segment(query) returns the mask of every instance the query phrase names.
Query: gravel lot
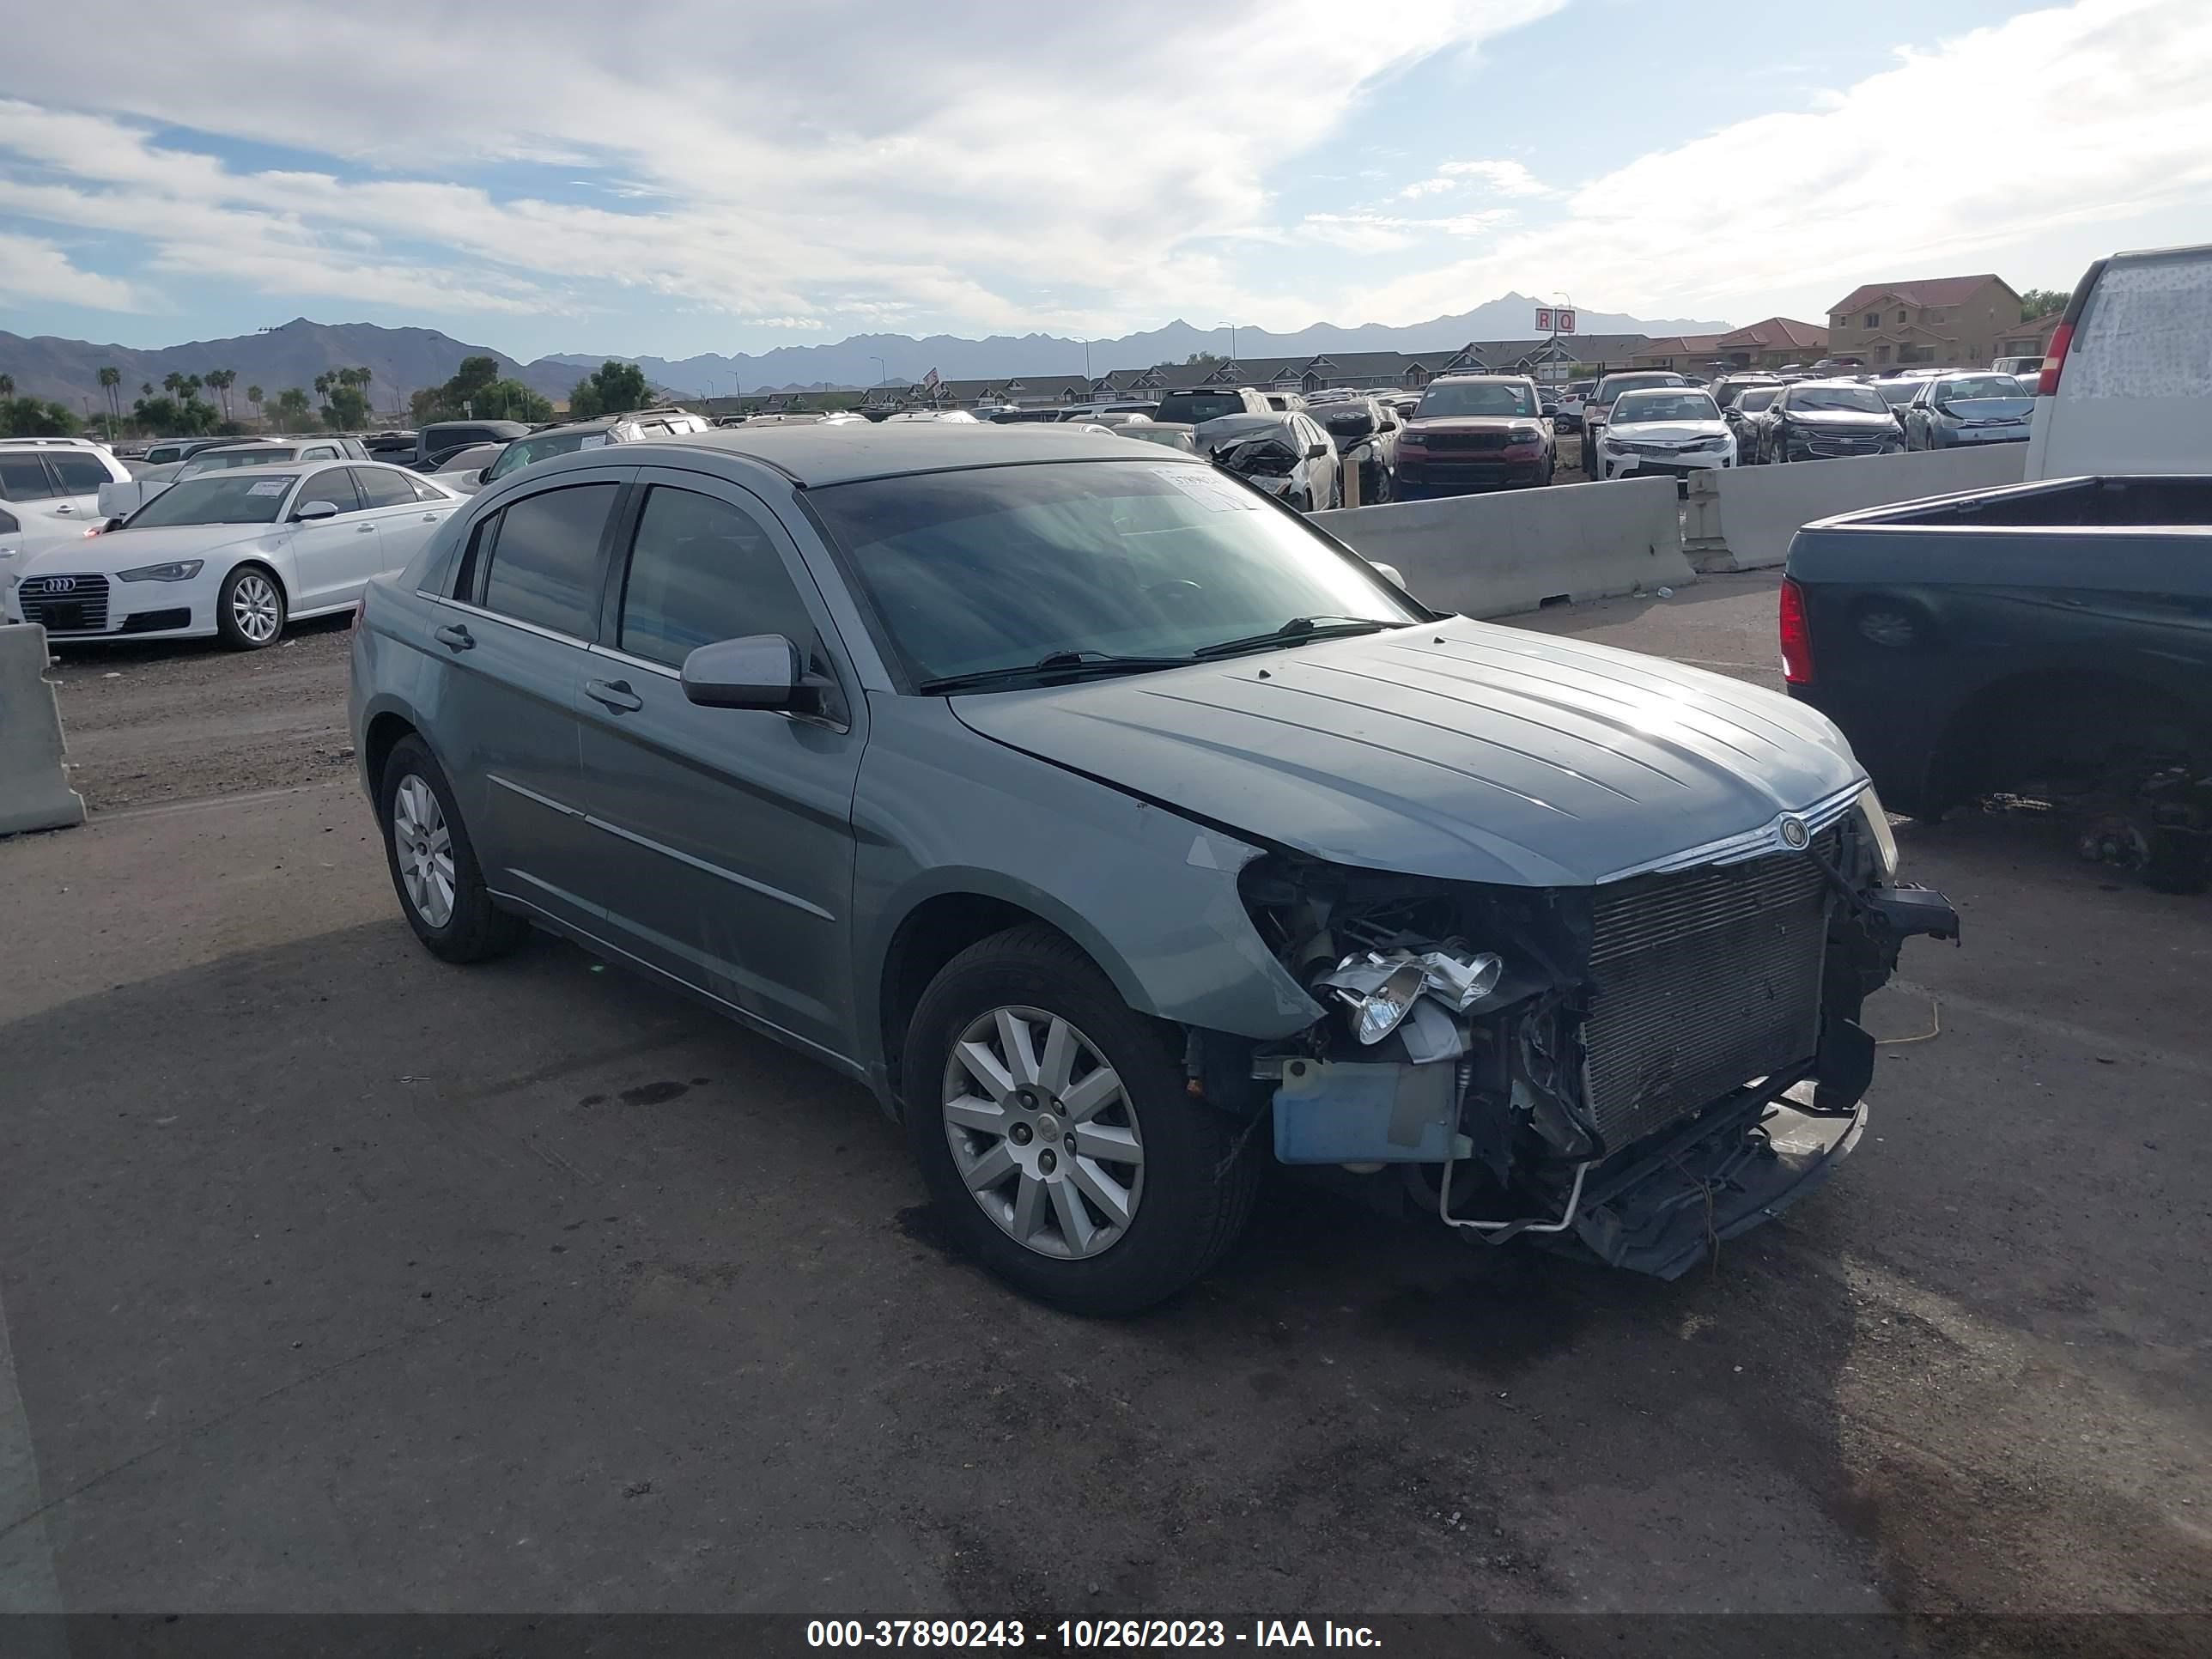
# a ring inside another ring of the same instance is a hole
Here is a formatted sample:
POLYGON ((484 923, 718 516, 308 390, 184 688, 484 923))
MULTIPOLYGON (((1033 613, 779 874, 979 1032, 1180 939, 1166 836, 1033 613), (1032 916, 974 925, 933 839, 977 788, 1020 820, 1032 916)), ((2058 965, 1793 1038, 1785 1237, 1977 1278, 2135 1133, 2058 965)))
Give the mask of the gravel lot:
MULTIPOLYGON (((401 925, 344 749, 344 631, 331 626, 253 659, 177 647, 70 659, 57 676, 90 828, 0 844, 15 953, 0 1055, 0 1609, 655 1610, 1313 1617, 1389 1611, 1968 1613, 2038 1616, 1987 1651, 2180 1652, 2212 1637, 2212 1042, 2203 1018, 2212 902, 2154 896, 2076 863, 2040 825, 1987 817, 1900 830, 1910 873, 1948 890, 1966 918, 1963 950, 1919 942, 1871 1012, 1884 1048, 1867 1143, 1828 1189, 1673 1286, 1395 1226, 1279 1182, 1243 1247, 1176 1305, 1126 1325, 1082 1323, 1019 1302, 942 1252, 897 1134, 855 1088, 557 943, 477 970, 434 963, 401 925), (9 1337, 30 1450, 9 1462, 9 1337)), ((1754 575, 1529 621, 1771 682, 1773 579, 1754 575)), ((1497 1652, 1559 1651, 1556 1626, 1503 1634, 1497 1652)))

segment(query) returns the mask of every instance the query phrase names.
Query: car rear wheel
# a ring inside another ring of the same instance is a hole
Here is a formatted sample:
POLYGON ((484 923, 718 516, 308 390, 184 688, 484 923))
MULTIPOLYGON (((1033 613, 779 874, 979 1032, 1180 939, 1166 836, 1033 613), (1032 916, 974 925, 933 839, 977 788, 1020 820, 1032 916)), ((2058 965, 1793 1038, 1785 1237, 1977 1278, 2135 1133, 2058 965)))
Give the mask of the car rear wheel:
POLYGON ((529 931, 527 922, 495 906, 446 776, 420 738, 410 735, 394 745, 380 779, 379 811, 390 870, 403 912, 419 940, 435 955, 447 961, 468 963, 510 951, 529 931))
POLYGON ((262 566, 248 564, 233 569, 219 587, 216 608, 217 631, 222 642, 233 650, 247 651, 265 648, 276 642, 283 633, 287 618, 287 605, 282 585, 273 574, 262 566))
POLYGON ((969 947, 944 969, 917 1005, 902 1065, 908 1138, 945 1223, 956 1240, 994 1273, 1035 1298, 1087 1316, 1128 1316, 1170 1297, 1204 1273, 1231 1243, 1248 1218, 1258 1170, 1241 1125, 1188 1092, 1172 1032, 1126 1006, 1106 977, 1065 937, 1040 925, 1012 929, 969 947))

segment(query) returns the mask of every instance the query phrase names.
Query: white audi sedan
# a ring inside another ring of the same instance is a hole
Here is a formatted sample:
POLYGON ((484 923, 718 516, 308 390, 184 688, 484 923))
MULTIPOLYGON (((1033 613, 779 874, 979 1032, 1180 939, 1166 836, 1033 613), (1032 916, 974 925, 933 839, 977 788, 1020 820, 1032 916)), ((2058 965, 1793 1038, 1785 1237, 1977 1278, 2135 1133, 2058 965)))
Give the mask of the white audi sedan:
POLYGON ((117 640, 216 636, 234 650, 263 649, 280 639, 289 621, 349 610, 370 580, 404 567, 431 534, 465 499, 448 488, 398 466, 357 460, 240 467, 180 479, 114 527, 45 549, 18 563, 0 598, 0 611, 9 620, 42 623, 55 643, 100 643, 117 640))

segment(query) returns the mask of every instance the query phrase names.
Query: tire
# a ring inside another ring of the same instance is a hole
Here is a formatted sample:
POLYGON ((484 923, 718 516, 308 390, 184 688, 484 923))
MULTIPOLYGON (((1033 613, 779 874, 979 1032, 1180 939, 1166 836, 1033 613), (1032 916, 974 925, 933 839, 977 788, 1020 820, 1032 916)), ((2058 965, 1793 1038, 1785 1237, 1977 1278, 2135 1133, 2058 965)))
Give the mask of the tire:
POLYGON ((529 932, 526 921, 495 907, 448 781, 422 739, 410 734, 393 746, 378 784, 378 813, 390 872, 403 914, 421 943, 439 958, 459 964, 489 959, 511 951, 529 932))
POLYGON ((226 576, 219 588, 216 606, 217 633, 222 644, 234 651, 250 651, 267 648, 283 637, 288 619, 288 606, 282 581, 265 566, 250 563, 239 565, 226 576))
POLYGON ((1063 934, 1031 924, 980 941, 953 958, 921 996, 911 1022, 902 1070, 908 1139, 950 1236, 994 1275, 1035 1299, 1086 1316, 1131 1316, 1172 1297, 1206 1271, 1237 1238, 1249 1218, 1260 1164, 1243 1127, 1187 1092, 1178 1047, 1167 1027, 1128 1008, 1103 975, 1063 934), (1135 1147, 1140 1162, 1105 1156, 1058 1158, 1079 1133, 1091 1146, 1135 1147), (1006 1064, 1017 1049, 1010 1020, 1034 1063, 1006 1064), (981 1061, 956 1058, 956 1047, 980 1048, 981 1061))

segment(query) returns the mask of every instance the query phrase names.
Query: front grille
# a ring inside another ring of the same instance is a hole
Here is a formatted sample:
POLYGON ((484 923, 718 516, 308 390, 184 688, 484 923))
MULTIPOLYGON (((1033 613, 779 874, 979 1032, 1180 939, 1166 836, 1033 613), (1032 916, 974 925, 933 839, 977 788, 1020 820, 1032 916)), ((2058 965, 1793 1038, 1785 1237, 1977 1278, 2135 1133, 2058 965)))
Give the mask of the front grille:
MULTIPOLYGON (((1771 1075, 1810 1060, 1817 1044, 1827 898, 1826 880, 1814 858, 1801 851, 1728 865, 1634 878, 1596 890, 1590 974, 1595 989, 1583 1028, 1589 1103, 1608 1150, 1638 1140, 1755 1078, 1771 1075)), ((1822 856, 1835 860, 1840 835, 1832 829, 1814 842, 1822 856)))
POLYGON ((59 575, 26 579, 17 589, 17 599, 26 623, 42 624, 50 634, 106 631, 108 617, 108 581, 103 575, 59 575))
POLYGON ((1425 434, 1425 441, 1430 451, 1473 453, 1498 451, 1507 447, 1511 441, 1506 432, 1442 432, 1425 434))

